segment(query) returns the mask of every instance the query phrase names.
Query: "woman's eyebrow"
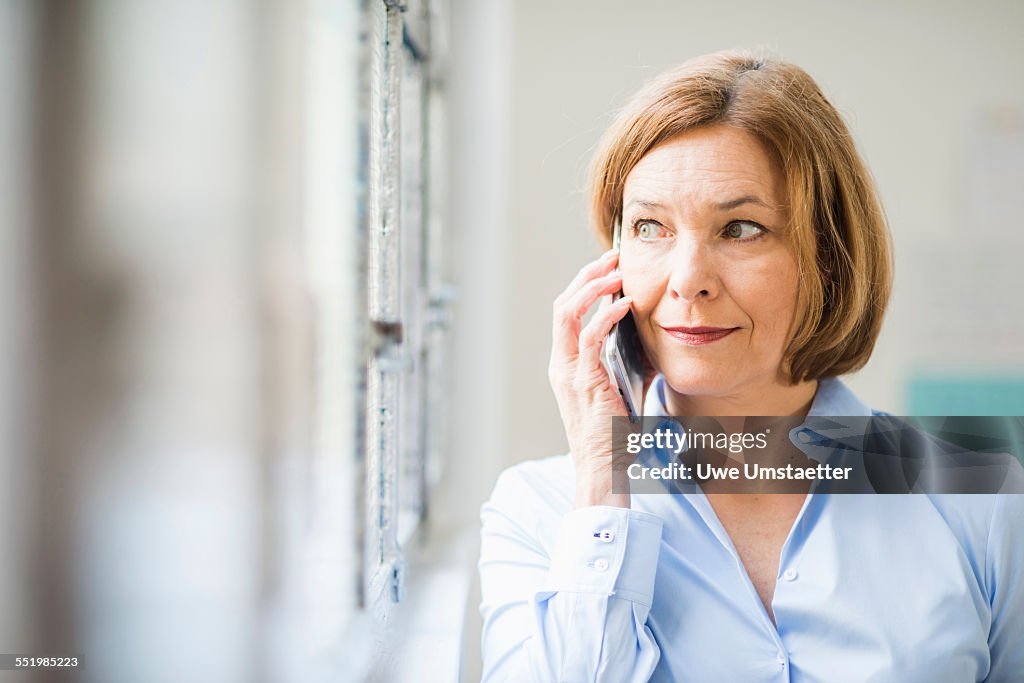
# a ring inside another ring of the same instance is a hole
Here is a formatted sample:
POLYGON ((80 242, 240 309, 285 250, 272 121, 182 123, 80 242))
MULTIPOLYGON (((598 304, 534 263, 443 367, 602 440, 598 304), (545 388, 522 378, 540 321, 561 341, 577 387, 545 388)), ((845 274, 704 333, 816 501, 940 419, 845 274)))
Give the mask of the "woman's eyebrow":
MULTIPOLYGON (((745 195, 736 198, 720 202, 713 203, 712 207, 717 210, 724 211, 731 210, 748 203, 758 205, 768 209, 773 209, 774 207, 755 195, 745 195)), ((645 199, 633 199, 625 204, 624 210, 628 209, 634 206, 644 209, 652 210, 659 209, 666 209, 665 205, 659 202, 645 199)))
POLYGON ((656 201, 640 199, 633 199, 626 203, 624 207, 624 210, 636 205, 644 209, 665 209, 664 205, 656 201))
POLYGON ((773 209, 770 205, 758 197, 753 195, 744 195, 744 196, 722 202, 715 203, 714 207, 719 210, 731 210, 748 203, 756 204, 768 209, 773 209))

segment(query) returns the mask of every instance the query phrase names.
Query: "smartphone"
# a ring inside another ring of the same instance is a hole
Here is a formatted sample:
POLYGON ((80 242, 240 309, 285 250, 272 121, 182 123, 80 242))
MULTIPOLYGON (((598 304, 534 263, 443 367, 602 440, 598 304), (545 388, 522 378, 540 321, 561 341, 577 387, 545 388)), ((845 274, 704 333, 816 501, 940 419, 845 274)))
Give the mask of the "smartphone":
MULTIPOLYGON (((632 311, 628 313, 612 328, 603 345, 602 358, 605 367, 623 399, 630 421, 635 423, 639 422, 643 407, 643 393, 644 375, 643 352, 632 311)), ((617 222, 613 234, 613 247, 618 249, 621 241, 621 223, 617 222)), ((620 292, 612 296, 613 301, 622 296, 620 292)))

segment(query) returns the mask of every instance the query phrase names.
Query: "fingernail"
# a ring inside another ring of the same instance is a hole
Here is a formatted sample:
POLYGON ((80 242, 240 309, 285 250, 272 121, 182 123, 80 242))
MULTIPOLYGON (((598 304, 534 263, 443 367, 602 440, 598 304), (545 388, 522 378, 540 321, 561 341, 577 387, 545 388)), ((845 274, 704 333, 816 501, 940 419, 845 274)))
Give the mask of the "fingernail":
POLYGON ((619 303, 622 304, 631 304, 633 300, 634 299, 630 296, 624 296, 619 299, 619 303))
POLYGON ((618 250, 613 248, 607 251, 600 257, 604 260, 609 260, 618 253, 618 250))

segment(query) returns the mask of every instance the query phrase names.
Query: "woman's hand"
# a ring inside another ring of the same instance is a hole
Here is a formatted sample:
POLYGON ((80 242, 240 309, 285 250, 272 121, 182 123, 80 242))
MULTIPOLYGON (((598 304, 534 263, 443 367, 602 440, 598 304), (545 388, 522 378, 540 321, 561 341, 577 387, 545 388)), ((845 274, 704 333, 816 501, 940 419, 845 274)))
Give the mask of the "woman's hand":
POLYGON ((621 289, 621 274, 614 270, 619 254, 614 249, 584 267, 554 303, 553 343, 548 375, 558 403, 576 472, 576 507, 599 505, 630 507, 629 492, 612 493, 613 461, 612 418, 627 415, 624 403, 601 360, 602 343, 612 328, 630 309, 631 297, 623 297, 599 309, 584 328, 580 319, 603 296, 615 293, 621 289))

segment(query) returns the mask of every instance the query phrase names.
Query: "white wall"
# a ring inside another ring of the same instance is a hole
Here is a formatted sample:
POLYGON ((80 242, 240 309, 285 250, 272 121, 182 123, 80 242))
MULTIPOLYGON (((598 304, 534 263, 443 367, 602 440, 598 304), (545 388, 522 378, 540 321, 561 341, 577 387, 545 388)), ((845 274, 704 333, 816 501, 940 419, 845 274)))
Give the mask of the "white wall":
POLYGON ((510 4, 504 0, 453 0, 451 4, 450 40, 445 87, 449 105, 447 122, 450 224, 447 234, 452 280, 459 286, 452 328, 452 390, 451 459, 434 511, 464 521, 474 516, 499 467, 505 461, 507 432, 515 426, 507 420, 507 404, 518 397, 508 395, 508 356, 518 340, 507 338, 511 330, 506 306, 519 295, 511 288, 515 274, 510 255, 509 137, 514 109, 511 99, 511 58, 515 53, 510 30, 510 4))

